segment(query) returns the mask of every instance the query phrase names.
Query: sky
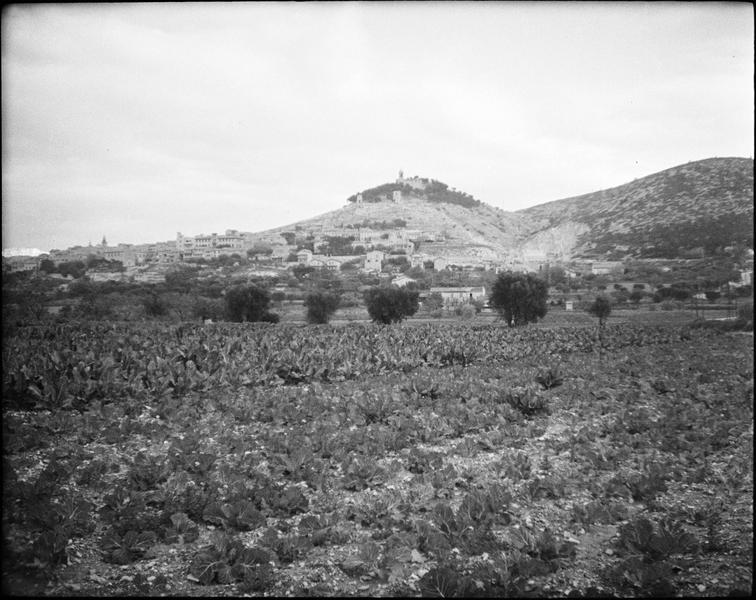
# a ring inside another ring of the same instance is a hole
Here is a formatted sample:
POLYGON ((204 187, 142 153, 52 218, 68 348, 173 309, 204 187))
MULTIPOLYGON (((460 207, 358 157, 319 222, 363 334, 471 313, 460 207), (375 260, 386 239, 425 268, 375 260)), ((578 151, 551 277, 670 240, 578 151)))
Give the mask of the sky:
POLYGON ((611 187, 690 161, 717 156, 754 156, 754 15, 751 3, 489 2, 378 2, 253 3, 83 4, 6 5, 2 14, 2 246, 47 249, 99 243, 147 243, 231 229, 260 232, 341 208, 352 193, 395 180, 399 172, 438 179, 491 205, 510 211, 611 187))

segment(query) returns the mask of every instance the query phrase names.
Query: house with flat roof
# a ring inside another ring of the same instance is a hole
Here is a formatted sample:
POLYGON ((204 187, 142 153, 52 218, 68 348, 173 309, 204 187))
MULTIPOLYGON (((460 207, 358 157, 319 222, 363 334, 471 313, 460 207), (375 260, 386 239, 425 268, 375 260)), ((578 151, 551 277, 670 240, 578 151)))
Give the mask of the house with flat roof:
POLYGON ((487 299, 485 287, 481 286, 469 286, 465 287, 430 287, 429 294, 437 293, 441 295, 445 306, 453 306, 465 303, 470 303, 479 300, 484 301, 487 299))

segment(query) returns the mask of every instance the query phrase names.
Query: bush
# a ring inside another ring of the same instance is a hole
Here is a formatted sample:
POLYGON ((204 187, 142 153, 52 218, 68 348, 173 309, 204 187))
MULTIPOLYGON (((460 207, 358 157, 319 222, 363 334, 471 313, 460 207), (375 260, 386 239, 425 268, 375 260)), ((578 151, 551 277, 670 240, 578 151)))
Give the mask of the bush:
POLYGON ((260 319, 260 321, 275 324, 280 321, 280 316, 276 313, 266 311, 260 319))
POLYGON ((143 299, 142 302, 146 316, 153 317, 165 316, 168 312, 168 306, 163 297, 157 294, 153 293, 143 299))
POLYGON ((456 315, 460 317, 464 320, 468 320, 474 318, 476 314, 476 310, 474 306, 470 304, 465 303, 456 307, 454 311, 456 315))
POLYGON ((684 301, 692 296, 692 291, 688 289, 680 287, 663 287, 658 289, 654 296, 654 301, 658 302, 666 300, 671 300, 684 301))
POLYGON ((398 322, 416 313, 418 308, 418 292, 414 291, 396 288, 384 288, 374 287, 365 292, 365 301, 369 315, 373 321, 384 324, 398 322))
POLYGON ((227 315, 229 320, 237 322, 253 322, 262 321, 276 323, 279 319, 278 315, 269 312, 268 307, 270 302, 270 298, 267 291, 257 286, 249 284, 233 286, 226 291, 225 298, 227 315))
POLYGON ((493 307, 500 313, 510 326, 525 324, 536 321, 546 315, 547 309, 547 298, 548 290, 546 282, 530 274, 503 273, 499 276, 494 284, 490 302, 493 307))
POLYGON ((319 292, 308 294, 305 300, 304 304, 307 309, 306 315, 308 323, 313 324, 324 324, 328 322, 339 306, 340 302, 340 297, 334 294, 319 292))
POLYGON ((444 305, 442 294, 435 292, 428 295, 427 297, 423 302, 423 308, 432 314, 437 311, 440 311, 443 307, 443 303, 444 305))
POLYGON ((222 320, 224 313, 224 307, 223 302, 219 299, 215 299, 199 296, 194 301, 192 308, 192 313, 194 316, 202 321, 209 319, 215 321, 222 320))

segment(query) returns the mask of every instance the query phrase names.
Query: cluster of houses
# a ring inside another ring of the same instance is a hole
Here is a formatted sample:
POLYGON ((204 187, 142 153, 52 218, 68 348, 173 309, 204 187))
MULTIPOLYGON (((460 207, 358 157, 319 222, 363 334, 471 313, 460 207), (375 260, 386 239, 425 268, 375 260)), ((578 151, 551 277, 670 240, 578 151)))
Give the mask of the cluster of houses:
MULTIPOLYGON (((150 244, 109 246, 104 236, 100 245, 77 246, 36 256, 19 256, 3 257, 3 271, 37 271, 42 260, 47 259, 56 264, 79 261, 86 262, 91 255, 111 261, 119 261, 125 270, 110 273, 106 267, 88 270, 87 275, 94 281, 129 279, 149 283, 164 281, 166 272, 172 264, 199 258, 210 259, 233 254, 245 255, 249 250, 265 247, 268 251, 256 256, 261 267, 266 265, 276 271, 300 265, 339 272, 348 262, 364 273, 382 274, 387 263, 395 265, 394 274, 400 270, 397 265, 406 260, 410 267, 442 271, 453 266, 466 270, 539 272, 550 265, 562 263, 561 257, 531 250, 500 257, 496 260, 479 257, 461 247, 456 254, 453 247, 443 243, 434 232, 401 228, 379 229, 360 227, 353 229, 323 226, 320 231, 308 233, 307 239, 314 250, 303 249, 289 236, 276 232, 258 234, 228 230, 221 234, 185 236, 179 232, 175 240, 150 244), (353 237, 350 243, 355 253, 344 255, 326 255, 331 239, 353 237), (417 250, 418 245, 422 245, 423 253, 417 250)), ((577 260, 563 266, 567 277, 620 274, 624 265, 621 261, 577 260)), ((447 304, 458 302, 461 293, 468 299, 485 293, 476 288, 438 289, 447 304)), ((749 263, 741 272, 741 281, 732 283, 733 287, 752 285, 752 250, 749 263)), ((413 281, 405 275, 397 275, 391 283, 400 287, 413 281)))

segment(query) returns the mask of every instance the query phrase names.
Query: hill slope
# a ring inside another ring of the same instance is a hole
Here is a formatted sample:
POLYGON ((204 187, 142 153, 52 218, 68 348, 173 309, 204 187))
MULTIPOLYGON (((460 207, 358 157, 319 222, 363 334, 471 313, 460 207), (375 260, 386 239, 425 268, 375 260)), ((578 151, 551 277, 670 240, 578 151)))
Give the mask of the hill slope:
POLYGON ((610 189, 555 201, 518 211, 531 224, 524 243, 531 247, 549 247, 550 237, 558 239, 561 230, 579 231, 574 241, 573 254, 596 255, 618 258, 627 254, 648 257, 675 257, 695 248, 702 248, 709 253, 718 247, 739 243, 753 246, 753 160, 742 158, 712 158, 674 167, 610 189))
POLYGON ((271 234, 297 230, 305 234, 355 235, 358 227, 385 226, 399 219, 398 228, 421 231, 419 251, 455 259, 470 260, 520 259, 529 255, 555 254, 565 259, 580 257, 619 259, 627 257, 674 258, 702 250, 708 254, 719 248, 737 243, 753 247, 753 160, 744 158, 711 158, 674 167, 614 188, 554 201, 515 212, 507 212, 488 205, 432 179, 404 178, 366 190, 349 198, 346 207, 264 233, 271 234), (424 241, 436 237, 435 244, 424 241))
MULTIPOLYGON (((523 217, 481 203, 472 207, 439 202, 433 202, 410 195, 396 203, 389 201, 358 203, 352 203, 342 208, 284 227, 273 229, 271 234, 298 229, 303 232, 317 233, 326 230, 342 229, 344 236, 356 235, 356 227, 391 222, 398 218, 406 223, 402 228, 433 234, 442 241, 433 244, 433 254, 439 256, 454 256, 467 255, 481 259, 493 259, 512 252, 527 229, 523 217)), ((420 251, 424 251, 422 241, 420 251)))

